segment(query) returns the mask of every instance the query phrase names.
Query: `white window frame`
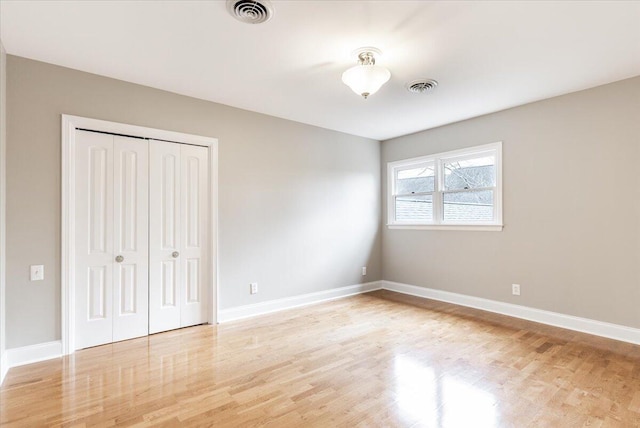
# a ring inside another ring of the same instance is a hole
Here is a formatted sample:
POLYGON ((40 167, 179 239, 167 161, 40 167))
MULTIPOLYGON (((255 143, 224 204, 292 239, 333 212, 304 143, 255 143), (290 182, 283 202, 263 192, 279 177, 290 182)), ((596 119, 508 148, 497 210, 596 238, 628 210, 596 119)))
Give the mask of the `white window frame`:
POLYGON ((502 207, 503 209, 502 192, 502 142, 488 144, 457 150, 402 160, 387 163, 387 225, 389 229, 457 230, 490 231, 502 231, 503 227, 502 207), (452 193, 457 191, 444 191, 444 169, 443 164, 449 161, 475 158, 484 154, 490 154, 495 156, 496 179, 496 186, 479 189, 469 189, 473 191, 488 190, 494 190, 494 219, 490 222, 478 222, 458 223, 446 222, 443 218, 443 200, 445 193, 452 193), (433 222, 404 222, 395 220, 395 200, 397 196, 396 189, 396 178, 398 171, 431 164, 435 167, 435 187, 434 192, 419 193, 420 195, 431 194, 433 203, 433 222))

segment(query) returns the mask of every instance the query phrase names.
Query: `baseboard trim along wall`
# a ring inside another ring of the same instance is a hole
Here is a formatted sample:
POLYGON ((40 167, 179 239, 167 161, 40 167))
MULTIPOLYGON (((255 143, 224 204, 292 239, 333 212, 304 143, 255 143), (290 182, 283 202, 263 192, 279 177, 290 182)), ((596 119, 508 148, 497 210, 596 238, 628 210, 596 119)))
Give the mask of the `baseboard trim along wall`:
MULTIPOLYGON (((640 329, 528 307, 429 288, 383 280, 338 288, 334 289, 221 310, 219 314, 219 322, 227 322, 338 299, 350 296, 383 289, 408 295, 440 301, 473 308, 585 333, 640 345, 640 329)), ((1 384, 9 368, 63 356, 61 340, 6 350, 1 357, 2 361, 0 379, 1 384)))
POLYGON ((16 348, 6 350, 6 365, 7 369, 18 366, 29 364, 62 356, 62 345, 61 341, 54 341, 16 348))
POLYGON ((382 289, 419 297, 450 303, 482 310, 585 333, 640 345, 640 329, 584 318, 513 304, 429 288, 383 280, 313 293, 227 309, 220 311, 219 322, 225 322, 242 319, 340 298, 382 289))
POLYGON ((481 298, 434 289, 389 281, 381 281, 382 289, 459 305, 478 309, 567 329, 635 344, 640 344, 640 329, 609 323, 543 310, 481 298))
POLYGON ((221 310, 218 317, 218 322, 227 322, 294 308, 332 300, 381 289, 381 281, 372 282, 364 283, 307 294, 268 301, 259 303, 221 310))
POLYGON ((7 355, 6 351, 1 353, 0 354, 0 385, 1 385, 9 369, 6 355, 7 355))

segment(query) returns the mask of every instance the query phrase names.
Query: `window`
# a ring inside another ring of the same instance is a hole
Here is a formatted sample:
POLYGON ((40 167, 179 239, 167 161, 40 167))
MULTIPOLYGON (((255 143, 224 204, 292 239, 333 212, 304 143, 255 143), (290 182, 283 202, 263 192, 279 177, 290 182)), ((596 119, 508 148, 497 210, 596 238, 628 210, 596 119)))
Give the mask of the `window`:
POLYGON ((388 163, 388 224, 392 228, 467 229, 490 230, 502 230, 501 142, 487 145, 388 163))

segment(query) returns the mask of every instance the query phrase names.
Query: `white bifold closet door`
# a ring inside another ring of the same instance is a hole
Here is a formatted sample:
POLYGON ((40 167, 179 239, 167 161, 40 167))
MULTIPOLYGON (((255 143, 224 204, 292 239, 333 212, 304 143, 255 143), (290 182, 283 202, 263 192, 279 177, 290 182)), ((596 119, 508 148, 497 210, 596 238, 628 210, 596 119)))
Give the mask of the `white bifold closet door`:
POLYGON ((209 277, 208 248, 209 178, 208 149, 204 147, 150 140, 150 159, 149 280, 149 333, 155 333, 172 329, 206 323, 208 319, 207 298, 209 277))
POLYGON ((76 135, 75 220, 75 309, 76 349, 148 335, 148 188, 148 140, 77 130, 76 135))

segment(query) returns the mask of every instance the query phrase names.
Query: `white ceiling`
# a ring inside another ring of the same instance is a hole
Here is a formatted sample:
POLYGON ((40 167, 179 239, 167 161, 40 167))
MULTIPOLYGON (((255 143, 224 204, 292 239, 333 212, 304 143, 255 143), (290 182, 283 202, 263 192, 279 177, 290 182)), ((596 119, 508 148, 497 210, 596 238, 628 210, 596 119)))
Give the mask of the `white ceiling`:
POLYGON ((273 1, 275 13, 270 22, 258 25, 243 24, 228 15, 224 1, 0 1, 0 37, 9 53, 305 123, 381 140, 418 131, 538 100, 640 75, 640 2, 543 1, 537 2, 327 1, 273 1), (357 62, 351 51, 362 46, 375 46, 385 53, 377 62, 391 70, 391 80, 377 93, 364 101, 341 82, 341 73, 357 62), (408 81, 423 77, 437 79, 440 84, 435 91, 426 95, 411 94, 403 87, 408 81))

